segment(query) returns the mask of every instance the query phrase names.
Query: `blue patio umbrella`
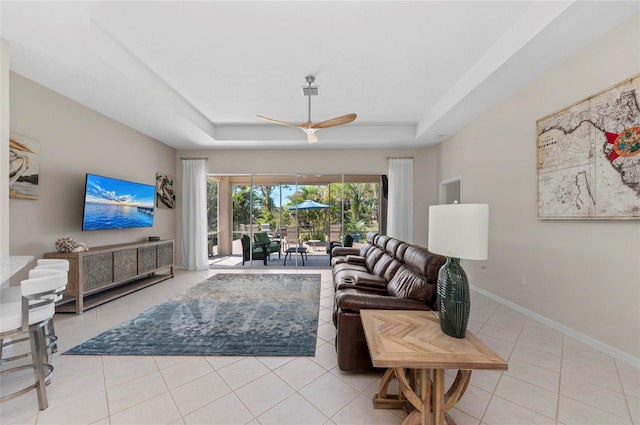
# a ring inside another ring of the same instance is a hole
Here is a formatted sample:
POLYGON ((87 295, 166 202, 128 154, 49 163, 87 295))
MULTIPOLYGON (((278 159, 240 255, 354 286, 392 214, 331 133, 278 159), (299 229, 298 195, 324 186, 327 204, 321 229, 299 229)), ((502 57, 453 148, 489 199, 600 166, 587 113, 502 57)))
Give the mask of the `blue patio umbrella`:
POLYGON ((329 205, 324 204, 311 200, 306 200, 287 209, 291 210, 309 210, 324 209, 329 208, 329 205))
POLYGON ((311 200, 306 200, 302 202, 293 206, 289 207, 288 210, 314 210, 325 209, 329 208, 329 205, 324 204, 311 200))

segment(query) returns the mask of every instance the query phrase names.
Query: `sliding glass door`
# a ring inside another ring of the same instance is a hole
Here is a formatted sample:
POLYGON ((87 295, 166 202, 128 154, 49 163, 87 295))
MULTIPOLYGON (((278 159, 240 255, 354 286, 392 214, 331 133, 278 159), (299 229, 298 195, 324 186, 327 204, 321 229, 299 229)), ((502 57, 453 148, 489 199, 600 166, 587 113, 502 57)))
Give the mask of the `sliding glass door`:
POLYGON ((342 243, 344 234, 350 234, 356 244, 362 243, 367 231, 379 231, 380 199, 380 176, 354 175, 253 175, 213 176, 209 179, 216 182, 215 188, 210 190, 210 214, 218 216, 209 219, 214 262, 221 265, 223 257, 226 265, 244 267, 264 267, 264 262, 259 253, 254 255, 255 233, 266 232, 271 242, 280 243, 281 249, 279 256, 271 252, 266 266, 281 267, 302 267, 303 261, 329 266, 328 255, 331 246, 342 243), (243 234, 247 236, 252 246, 248 253, 245 240, 244 255, 241 241, 243 234), (318 258, 322 255, 327 256, 326 261, 318 258), (211 199, 215 193, 216 201, 211 199))

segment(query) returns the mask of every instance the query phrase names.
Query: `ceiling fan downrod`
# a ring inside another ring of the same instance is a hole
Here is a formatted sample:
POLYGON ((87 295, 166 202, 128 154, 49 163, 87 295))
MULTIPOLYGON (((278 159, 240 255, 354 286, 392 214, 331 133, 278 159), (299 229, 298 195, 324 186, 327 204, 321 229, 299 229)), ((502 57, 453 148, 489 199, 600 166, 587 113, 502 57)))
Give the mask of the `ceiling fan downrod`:
POLYGON ((308 119, 307 123, 310 124, 312 123, 311 118, 311 86, 314 81, 315 81, 315 77, 313 76, 306 76, 305 78, 308 84, 308 94, 307 92, 308 100, 308 119))

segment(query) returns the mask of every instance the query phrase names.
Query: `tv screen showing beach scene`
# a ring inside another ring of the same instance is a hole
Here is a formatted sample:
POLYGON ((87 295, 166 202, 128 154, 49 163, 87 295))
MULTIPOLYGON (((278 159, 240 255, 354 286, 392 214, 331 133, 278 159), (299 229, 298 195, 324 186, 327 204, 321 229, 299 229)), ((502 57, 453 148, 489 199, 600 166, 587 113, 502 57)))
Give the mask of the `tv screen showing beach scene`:
POLYGON ((120 229, 142 227, 152 227, 153 223, 155 192, 155 185, 150 185, 95 175, 87 173, 86 180, 82 230, 120 229))

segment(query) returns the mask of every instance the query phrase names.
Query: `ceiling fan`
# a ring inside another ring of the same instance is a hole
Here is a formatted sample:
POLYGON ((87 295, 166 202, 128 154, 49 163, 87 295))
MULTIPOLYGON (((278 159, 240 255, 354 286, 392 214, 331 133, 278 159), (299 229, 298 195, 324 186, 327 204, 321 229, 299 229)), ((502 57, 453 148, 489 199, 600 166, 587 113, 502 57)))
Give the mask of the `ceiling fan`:
POLYGON ((256 115, 261 119, 270 122, 278 124, 296 127, 304 131, 307 135, 307 139, 308 143, 316 143, 318 139, 315 133, 317 130, 347 124, 353 121, 357 118, 357 114, 353 113, 333 118, 322 122, 314 123, 311 120, 311 96, 318 95, 318 87, 312 87, 312 83, 316 80, 314 76, 306 76, 305 78, 308 84, 308 87, 303 87, 303 94, 308 97, 308 121, 299 125, 277 120, 259 115, 256 115))

